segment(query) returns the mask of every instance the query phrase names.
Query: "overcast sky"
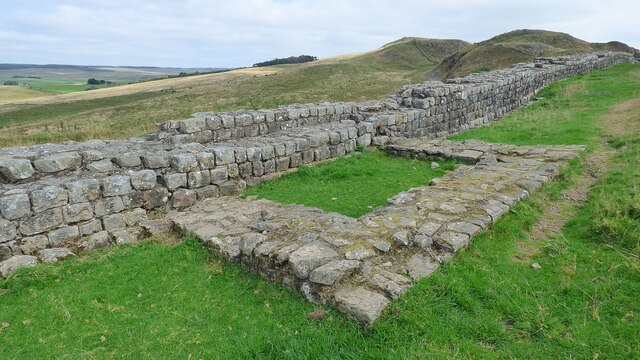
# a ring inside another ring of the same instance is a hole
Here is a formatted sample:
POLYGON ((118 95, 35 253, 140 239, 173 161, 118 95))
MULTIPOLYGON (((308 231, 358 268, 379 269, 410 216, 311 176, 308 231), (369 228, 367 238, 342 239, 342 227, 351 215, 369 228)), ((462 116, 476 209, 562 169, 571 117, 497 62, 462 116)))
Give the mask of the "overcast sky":
POLYGON ((307 54, 322 57, 371 50, 404 36, 463 39, 472 42, 478 42, 504 32, 523 28, 561 31, 591 42, 621 41, 640 49, 640 0, 537 0, 533 1, 493 0, 384 1, 374 0, 241 0, 219 1, 191 0, 172 1, 164 0, 0 0, 0 63, 173 66, 178 67, 229 67, 250 66, 255 62, 294 55, 307 54))

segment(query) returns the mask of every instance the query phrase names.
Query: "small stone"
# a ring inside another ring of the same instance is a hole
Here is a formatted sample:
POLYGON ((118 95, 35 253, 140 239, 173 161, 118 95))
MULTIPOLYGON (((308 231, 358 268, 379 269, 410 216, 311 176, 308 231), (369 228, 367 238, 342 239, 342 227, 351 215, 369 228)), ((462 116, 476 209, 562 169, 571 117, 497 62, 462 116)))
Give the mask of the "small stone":
POLYGON ((436 162, 432 162, 430 166, 431 166, 432 169, 435 169, 440 167, 440 165, 436 162))
POLYGON ((411 258, 406 265, 407 271, 410 277, 415 281, 417 281, 429 275, 435 271, 440 265, 436 262, 432 261, 429 257, 418 254, 414 254, 411 258))
POLYGON ((217 166, 235 163, 235 153, 233 149, 225 147, 217 147, 215 148, 209 149, 215 154, 216 158, 216 164, 217 166))
POLYGON ((398 244, 404 246, 408 246, 410 242, 409 239, 409 235, 407 231, 397 231, 393 236, 393 241, 398 244))
POLYGON ((189 188, 192 189, 197 188, 201 188, 210 184, 210 174, 209 170, 205 170, 201 171, 196 171, 188 173, 188 178, 187 183, 189 188))
POLYGON ((391 247, 391 243, 384 241, 368 240, 375 248, 381 251, 386 253, 386 252, 390 251, 391 247))
POLYGON ((241 237, 241 252, 247 256, 251 256, 256 246, 263 242, 267 240, 267 237, 264 235, 256 233, 250 233, 252 234, 245 235, 241 237))
POLYGON ((468 244, 470 239, 469 235, 450 231, 446 231, 436 235, 434 238, 434 243, 439 247, 445 250, 453 253, 457 251, 468 244))
POLYGON ((123 201, 121 197, 109 197, 111 198, 106 198, 96 201, 94 207, 94 212, 96 216, 101 217, 109 214, 118 213, 124 210, 125 208, 123 201))
POLYGON ((254 250, 254 255, 257 256, 267 256, 279 245, 279 241, 266 241, 268 242, 264 242, 257 246, 254 250))
POLYGON ((335 295, 335 302, 338 309, 350 316, 362 324, 367 325, 371 325, 382 313, 389 303, 389 300, 381 294, 360 287, 355 289, 349 288, 338 291, 335 295))
POLYGON ((405 293, 408 287, 400 283, 396 282, 380 274, 375 274, 371 280, 371 282, 374 286, 388 294, 392 299, 397 299, 405 293))
POLYGON ((101 221, 97 219, 93 219, 93 220, 78 225, 80 236, 85 236, 94 234, 103 230, 101 221))
POLYGON ((82 221, 86 221, 92 219, 94 215, 93 208, 90 203, 82 203, 69 205, 63 208, 63 216, 66 223, 74 223, 82 221))
POLYGON ((38 252, 38 258, 41 262, 48 263, 56 262, 62 260, 75 256, 75 254, 71 252, 68 248, 52 248, 48 249, 43 249, 38 252))
POLYGON ((535 270, 539 270, 541 269, 541 265, 538 263, 534 263, 530 266, 535 270))
POLYGON ((215 168, 210 171, 210 180, 212 184, 219 185, 225 182, 229 179, 228 169, 225 165, 224 167, 215 168))
POLYGON ((429 248, 433 243, 433 239, 430 237, 425 235, 419 234, 414 236, 413 240, 413 244, 414 244, 424 249, 429 248))
POLYGON ((438 223, 432 222, 426 222, 418 229, 418 233, 421 234, 431 237, 440 229, 442 225, 438 223))
POLYGON ((206 127, 206 120, 203 118, 193 118, 180 121, 180 125, 179 130, 182 133, 193 133, 197 132, 204 131, 206 127))
POLYGON ((147 219, 147 214, 145 210, 141 208, 137 208, 133 210, 126 213, 125 214, 127 226, 131 227, 136 226, 142 221, 147 219))
POLYGON ((1 262, 0 263, 0 276, 6 278, 12 273, 22 268, 35 266, 37 263, 37 259, 35 256, 23 255, 17 255, 1 262))
POLYGON ((371 249, 361 247, 354 250, 347 251, 345 255, 345 258, 349 260, 364 260, 371 257, 375 256, 375 251, 371 249))
POLYGON ((447 225, 447 229, 469 235, 471 237, 475 236, 477 234, 482 230, 480 227, 467 222, 455 222, 447 225))
POLYGON ((165 152, 160 152, 153 154, 147 154, 142 156, 141 159, 143 163, 146 168, 153 169, 166 168, 170 166, 169 154, 165 152))
POLYGON ((229 180, 219 185, 220 195, 225 196, 241 194, 246 187, 246 182, 239 180, 229 180))

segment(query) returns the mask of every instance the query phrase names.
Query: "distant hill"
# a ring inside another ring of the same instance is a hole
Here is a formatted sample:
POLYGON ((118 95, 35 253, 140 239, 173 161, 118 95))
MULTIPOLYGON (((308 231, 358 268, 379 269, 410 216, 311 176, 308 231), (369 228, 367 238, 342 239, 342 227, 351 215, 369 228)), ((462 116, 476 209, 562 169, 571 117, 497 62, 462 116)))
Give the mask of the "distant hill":
POLYGON ((469 45, 443 59, 439 65, 428 72, 427 78, 444 80, 448 78, 460 77, 473 72, 485 71, 507 67, 515 63, 530 61, 537 57, 544 56, 555 56, 596 51, 619 51, 633 53, 639 51, 621 42, 614 41, 607 43, 590 43, 565 33, 540 30, 529 30, 525 29, 508 32, 478 43, 469 45))

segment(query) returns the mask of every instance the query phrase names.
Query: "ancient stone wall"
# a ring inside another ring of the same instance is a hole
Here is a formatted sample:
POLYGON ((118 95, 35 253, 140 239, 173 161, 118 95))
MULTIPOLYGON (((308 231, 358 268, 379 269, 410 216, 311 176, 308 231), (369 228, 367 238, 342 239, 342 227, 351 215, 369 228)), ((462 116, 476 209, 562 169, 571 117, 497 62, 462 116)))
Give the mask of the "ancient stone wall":
POLYGON ((544 60, 507 69, 452 80, 447 83, 431 82, 406 87, 388 99, 357 104, 347 103, 297 105, 270 110, 194 114, 192 118, 160 124, 158 132, 145 139, 132 139, 124 141, 93 141, 55 145, 50 144, 0 149, 0 262, 15 255, 34 254, 45 248, 67 247, 84 251, 107 245, 114 240, 119 243, 135 241, 143 232, 149 211, 188 208, 200 199, 234 194, 263 177, 298 166, 344 155, 358 146, 385 145, 392 136, 420 136, 437 137, 489 122, 529 102, 530 96, 548 83, 590 70, 603 68, 632 59, 625 53, 604 53, 544 60))

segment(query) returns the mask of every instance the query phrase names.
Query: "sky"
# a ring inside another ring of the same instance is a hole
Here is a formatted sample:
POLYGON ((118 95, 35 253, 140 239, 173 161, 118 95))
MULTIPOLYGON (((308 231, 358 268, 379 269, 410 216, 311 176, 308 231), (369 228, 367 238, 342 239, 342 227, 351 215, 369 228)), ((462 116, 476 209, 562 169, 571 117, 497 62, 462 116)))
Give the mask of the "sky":
POLYGON ((173 1, 165 0, 0 0, 0 63, 56 64, 226 68, 248 66, 260 61, 303 54, 324 57, 372 50, 404 36, 456 39, 477 42, 514 29, 540 29, 564 32, 591 42, 621 41, 640 49, 640 27, 637 20, 640 9, 640 0, 553 0, 520 1, 516 0, 421 0, 417 1, 343 0, 242 0, 220 1, 190 0, 173 1))

